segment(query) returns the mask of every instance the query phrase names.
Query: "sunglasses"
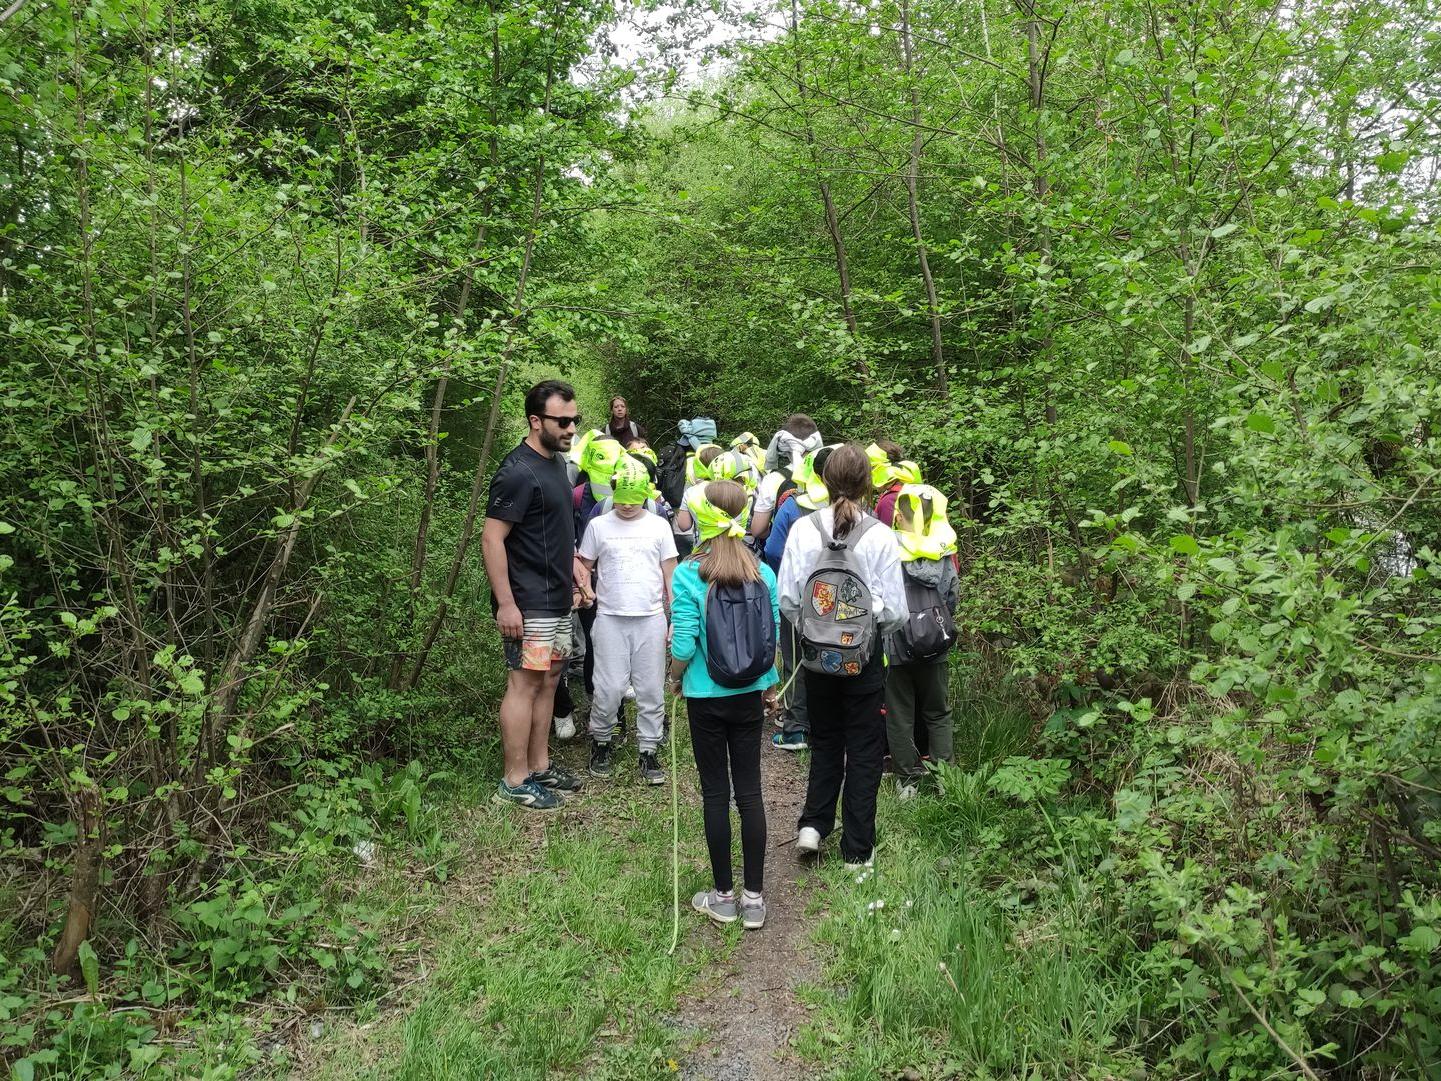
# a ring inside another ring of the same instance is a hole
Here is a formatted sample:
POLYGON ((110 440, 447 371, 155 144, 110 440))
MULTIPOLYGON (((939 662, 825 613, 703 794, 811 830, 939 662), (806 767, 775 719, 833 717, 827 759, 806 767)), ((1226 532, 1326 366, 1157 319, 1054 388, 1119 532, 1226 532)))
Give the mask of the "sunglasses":
POLYGON ((577 414, 573 416, 556 416, 548 414, 541 414, 542 419, 553 421, 562 428, 577 426, 581 423, 583 418, 581 414, 577 414))

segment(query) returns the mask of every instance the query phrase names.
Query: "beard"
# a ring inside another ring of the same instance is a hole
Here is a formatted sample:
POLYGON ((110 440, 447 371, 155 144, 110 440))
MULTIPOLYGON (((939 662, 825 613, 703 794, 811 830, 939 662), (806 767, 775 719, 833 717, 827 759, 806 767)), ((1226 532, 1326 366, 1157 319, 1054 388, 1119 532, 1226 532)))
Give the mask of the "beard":
POLYGON ((553 436, 549 431, 542 427, 539 431, 539 440, 543 448, 553 453, 568 451, 572 444, 574 436, 573 429, 565 430, 553 436))

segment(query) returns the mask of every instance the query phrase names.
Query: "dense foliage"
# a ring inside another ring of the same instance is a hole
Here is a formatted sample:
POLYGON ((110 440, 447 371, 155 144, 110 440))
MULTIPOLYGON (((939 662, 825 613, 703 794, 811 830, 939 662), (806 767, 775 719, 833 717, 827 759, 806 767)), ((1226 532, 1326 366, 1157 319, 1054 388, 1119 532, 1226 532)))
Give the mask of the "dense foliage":
MULTIPOLYGON (((611 367, 633 401, 670 414, 713 409, 738 428, 767 428, 782 408, 810 408, 830 436, 892 435, 969 508, 963 614, 979 650, 1003 663, 1038 724, 1027 756, 970 779, 990 794, 1047 810, 1015 818, 985 865, 1001 880, 1036 879, 1089 897, 1105 950, 1140 985, 1131 1016, 1113 1014, 1092 1040, 1066 1042, 1070 1072, 1119 1048, 1167 1071, 1263 1077, 1282 1071, 1418 1076, 1441 1056, 1437 786, 1438 643, 1437 345, 1441 338, 1437 91, 1441 30, 1425 4, 901 3, 783 6, 760 41, 736 49, 734 75, 654 115, 654 141, 635 173, 671 226, 608 221, 612 242, 639 254, 626 283, 646 321, 646 340, 611 367)), ((998 1042, 980 1061, 1015 1069, 998 1042)), ((956 844, 988 843, 958 825, 956 844)))
POLYGON ((610 5, 296 0, 21 0, 0 12, 0 314, 7 336, 0 387, 0 1045, 25 1076, 142 1072, 161 1057, 158 1019, 278 993, 344 1002, 370 994, 384 967, 365 913, 325 869, 389 832, 417 847, 432 878, 446 862, 426 797, 438 766, 465 754, 498 683, 474 541, 476 498, 512 419, 515 385, 540 366, 575 376, 594 415, 614 388, 652 428, 697 412, 765 434, 792 408, 813 412, 828 435, 896 437, 964 514, 965 690, 1021 723, 999 742, 974 733, 936 801, 914 811, 917 917, 902 936, 836 942, 856 1031, 901 1029, 967 1073, 1420 1076, 1441 1057, 1441 858, 1438 344, 1441 340, 1441 25, 1429 2, 872 1, 745 6, 712 81, 656 101, 643 70, 608 67, 596 36, 610 5), (931 968, 967 942, 1004 978, 931 968), (1027 1015, 1019 1004, 1059 987, 1072 997, 1027 1015))
POLYGON ((483 483, 492 444, 513 437, 508 373, 541 359, 565 362, 565 342, 589 321, 583 273, 593 261, 576 222, 606 190, 581 176, 598 159, 624 157, 626 137, 611 119, 615 79, 572 80, 604 6, 553 5, 85 2, 11 6, 0 36, 3 197, 0 292, 6 336, 0 428, 0 766, 3 788, 5 1046, 42 1049, 28 1064, 65 1076, 151 1057, 155 1014, 208 998, 240 1002, 278 984, 341 1000, 368 986, 375 960, 356 914, 324 893, 326 855, 349 852, 392 824, 420 834, 420 777, 366 764, 472 741, 471 715, 490 703, 497 661, 474 642, 484 619, 472 479, 483 483), (133 1029, 91 1030, 91 1005, 45 1013, 45 969, 93 982, 121 966, 133 1029))

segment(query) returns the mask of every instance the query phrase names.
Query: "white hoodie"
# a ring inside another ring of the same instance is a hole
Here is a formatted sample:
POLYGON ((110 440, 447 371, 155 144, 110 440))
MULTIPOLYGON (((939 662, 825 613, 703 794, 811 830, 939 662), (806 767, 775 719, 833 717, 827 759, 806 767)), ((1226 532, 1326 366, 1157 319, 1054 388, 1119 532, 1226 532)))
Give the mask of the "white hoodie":
POLYGON ((765 456, 765 467, 768 472, 784 469, 793 470, 806 454, 818 449, 825 444, 821 434, 818 430, 803 440, 782 428, 775 433, 767 448, 765 456))

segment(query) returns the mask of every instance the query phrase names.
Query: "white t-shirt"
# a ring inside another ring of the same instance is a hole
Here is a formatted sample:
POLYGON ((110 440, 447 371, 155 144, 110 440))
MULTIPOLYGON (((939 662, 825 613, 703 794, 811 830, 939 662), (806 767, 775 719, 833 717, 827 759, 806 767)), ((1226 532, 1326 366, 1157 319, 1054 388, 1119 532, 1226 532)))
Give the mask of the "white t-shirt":
POLYGON ((766 474, 759 483, 755 495, 753 513, 759 514, 773 511, 776 505, 780 487, 787 479, 787 475, 778 471, 773 471, 766 474))
POLYGON ((581 557, 595 562, 597 609, 601 613, 623 616, 648 616, 664 612, 664 578, 662 560, 678 558, 671 526, 662 518, 652 513, 644 513, 634 520, 623 519, 613 511, 593 518, 587 527, 579 549, 581 557))

